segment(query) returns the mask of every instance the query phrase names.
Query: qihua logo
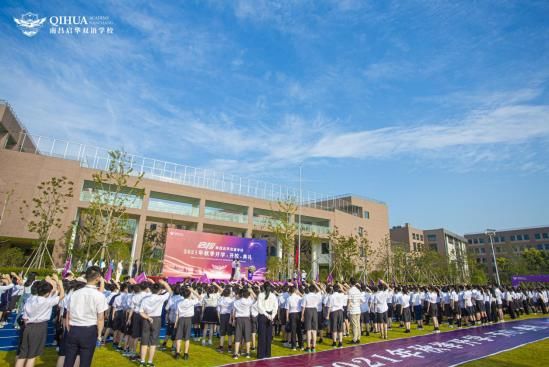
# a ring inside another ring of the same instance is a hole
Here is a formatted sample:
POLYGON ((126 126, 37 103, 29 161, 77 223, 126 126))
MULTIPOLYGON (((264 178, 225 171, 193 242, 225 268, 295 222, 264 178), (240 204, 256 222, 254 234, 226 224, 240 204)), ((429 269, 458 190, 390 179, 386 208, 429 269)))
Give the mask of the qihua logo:
POLYGON ((36 35, 45 22, 47 17, 42 18, 38 18, 38 15, 30 12, 26 12, 28 13, 22 14, 20 18, 13 18, 18 27, 24 35, 28 37, 32 37, 36 35))

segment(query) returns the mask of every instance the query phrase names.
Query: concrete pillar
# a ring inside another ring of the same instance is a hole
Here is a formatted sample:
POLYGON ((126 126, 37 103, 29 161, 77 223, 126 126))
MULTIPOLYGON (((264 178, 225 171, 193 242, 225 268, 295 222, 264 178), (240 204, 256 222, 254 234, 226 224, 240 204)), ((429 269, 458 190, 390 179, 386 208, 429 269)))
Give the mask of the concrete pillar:
POLYGON ((138 264, 140 266, 139 261, 142 250, 143 245, 144 233, 146 225, 146 217, 143 215, 139 217, 134 233, 133 239, 132 241, 131 260, 129 265, 128 274, 131 274, 132 267, 134 262, 134 260, 138 260, 138 264))
POLYGON ((205 199, 203 198, 201 198, 199 204, 199 215, 198 219, 197 228, 196 230, 199 232, 203 232, 203 228, 204 224, 203 222, 205 217, 205 199))
POLYGON ((319 243, 313 243, 311 247, 311 278, 315 280, 319 272, 319 264, 318 264, 320 252, 321 252, 321 244, 319 243))
POLYGON ((249 206, 247 209, 248 228, 246 229, 246 233, 245 237, 250 238, 252 237, 253 227, 253 207, 249 206))

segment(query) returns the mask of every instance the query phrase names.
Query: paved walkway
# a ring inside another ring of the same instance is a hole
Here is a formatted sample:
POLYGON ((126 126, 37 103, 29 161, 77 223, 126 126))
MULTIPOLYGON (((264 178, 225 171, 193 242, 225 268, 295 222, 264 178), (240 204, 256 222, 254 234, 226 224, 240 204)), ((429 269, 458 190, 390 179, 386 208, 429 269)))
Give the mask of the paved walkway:
POLYGON ((454 366, 547 338, 549 338, 549 318, 541 318, 519 321, 513 321, 485 326, 461 329, 437 334, 432 334, 402 339, 367 344, 287 357, 281 357, 231 364, 232 367, 375 367, 404 366, 408 367, 421 366, 454 366))

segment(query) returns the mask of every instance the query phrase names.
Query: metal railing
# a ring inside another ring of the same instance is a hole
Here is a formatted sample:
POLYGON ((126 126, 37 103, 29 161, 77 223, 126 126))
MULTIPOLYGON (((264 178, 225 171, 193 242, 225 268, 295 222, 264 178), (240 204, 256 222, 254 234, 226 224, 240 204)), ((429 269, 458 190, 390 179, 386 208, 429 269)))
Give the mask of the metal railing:
MULTIPOLYGON (((200 168, 149 158, 127 153, 126 155, 127 165, 132 168, 134 175, 143 174, 145 178, 238 195, 252 197, 269 201, 293 201, 297 203, 301 202, 303 207, 307 207, 330 211, 348 207, 351 203, 348 197, 327 195, 307 190, 301 190, 301 198, 299 189, 286 186, 220 172, 208 169, 200 168)), ((27 139, 31 140, 36 149, 34 153, 64 159, 78 161, 81 167, 102 170, 107 170, 111 162, 110 149, 48 137, 31 134, 23 133, 21 148, 27 139)))

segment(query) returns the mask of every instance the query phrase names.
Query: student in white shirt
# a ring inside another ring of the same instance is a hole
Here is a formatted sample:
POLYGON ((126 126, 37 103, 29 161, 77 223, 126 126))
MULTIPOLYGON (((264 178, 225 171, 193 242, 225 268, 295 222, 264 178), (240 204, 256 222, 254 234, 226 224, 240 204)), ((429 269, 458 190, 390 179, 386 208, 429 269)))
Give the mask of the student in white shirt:
POLYGON ((257 358, 259 359, 271 357, 271 348, 273 332, 273 319, 276 317, 278 309, 278 301, 269 282, 264 283, 262 292, 257 296, 258 320, 258 341, 257 358))
POLYGON ((58 279, 57 274, 53 274, 52 278, 48 277, 37 285, 37 295, 29 297, 23 308, 23 313, 24 329, 22 330, 21 341, 15 366, 18 367, 33 367, 35 362, 35 358, 43 354, 46 341, 48 322, 51 317, 52 308, 60 302, 64 297, 64 291, 62 282, 58 279))
POLYGON ((438 291, 439 290, 432 286, 428 288, 429 290, 427 297, 428 305, 427 312, 431 317, 433 321, 434 329, 435 334, 440 332, 439 328, 438 315, 438 291))
POLYGON ((298 348, 302 348, 303 344, 301 328, 301 302, 302 298, 301 295, 295 286, 291 286, 289 290, 290 295, 287 300, 287 319, 290 325, 290 339, 291 347, 294 351, 298 348), (296 346, 296 337, 298 343, 296 346))
POLYGON ((160 279, 157 284, 153 284, 150 289, 152 294, 142 300, 139 310, 140 314, 143 319, 141 338, 141 365, 145 367, 145 361, 149 351, 149 358, 147 366, 153 365, 153 361, 160 333, 162 308, 165 302, 168 300, 172 293, 172 291, 168 283, 160 279), (161 293, 162 287, 165 292, 161 293))
POLYGON ((66 354, 64 363, 64 367, 73 367, 77 356, 80 355, 80 367, 90 367, 95 349, 96 341, 102 342, 100 336, 102 332, 104 324, 104 314, 108 307, 104 294, 102 293, 104 289, 104 280, 98 267, 94 266, 87 269, 85 276, 87 283, 85 287, 74 292, 71 296, 67 317, 69 329, 66 339, 66 354))
POLYGON ((374 311, 376 314, 376 324, 378 324, 379 329, 381 332, 381 339, 387 339, 388 319, 388 307, 387 300, 389 296, 388 288, 387 284, 383 280, 379 280, 380 283, 378 291, 374 294, 374 311))
POLYGON ((220 297, 218 298, 218 302, 217 309, 220 321, 219 330, 220 339, 218 348, 217 349, 218 352, 224 352, 224 340, 227 336, 228 348, 228 353, 232 353, 232 341, 234 333, 234 329, 230 322, 233 306, 235 300, 232 295, 232 291, 230 287, 226 287, 222 292, 220 297))
POLYGON ((341 294, 341 288, 339 284, 336 284, 333 288, 334 292, 329 298, 327 303, 328 311, 326 318, 330 320, 330 329, 332 333, 332 338, 333 340, 332 347, 343 347, 343 321, 344 317, 343 312, 343 308, 346 302, 346 298, 342 292, 341 294))
POLYGON ((322 297, 319 289, 314 283, 309 286, 308 292, 303 296, 301 321, 304 323, 304 328, 306 333, 307 345, 306 351, 316 352, 316 340, 319 320, 318 319, 318 309, 319 305, 322 305, 322 297))
POLYGON ((404 323, 405 327, 405 333, 410 333, 411 326, 411 322, 410 299, 410 295, 407 288, 408 287, 404 287, 401 292, 398 300, 400 304, 401 319, 404 323))
POLYGON ((219 316, 217 310, 219 295, 218 290, 222 289, 214 283, 213 283, 205 288, 206 294, 202 301, 201 323, 203 327, 202 332, 203 337, 202 342, 203 346, 213 344, 213 337, 215 325, 219 324, 219 316), (209 329, 209 341, 206 340, 208 333, 209 329))
POLYGON ((232 320, 235 327, 235 345, 233 359, 238 359, 239 355, 240 345, 243 339, 246 345, 246 358, 250 358, 251 328, 251 308, 254 302, 254 295, 249 289, 245 288, 240 291, 240 297, 234 302, 233 307, 232 320))
POLYGON ((195 311, 195 306, 200 303, 199 296, 191 287, 181 287, 181 296, 184 298, 177 303, 177 313, 175 326, 176 332, 176 353, 175 358, 179 359, 181 348, 181 340, 185 340, 183 360, 189 360, 189 349, 192 325, 192 321, 195 311))
POLYGON ((365 286, 367 285, 363 285, 363 290, 361 294, 362 298, 360 307, 361 309, 361 323, 364 325, 363 332, 366 336, 369 336, 370 334, 369 330, 370 326, 370 310, 369 306, 371 295, 370 290, 365 286))

